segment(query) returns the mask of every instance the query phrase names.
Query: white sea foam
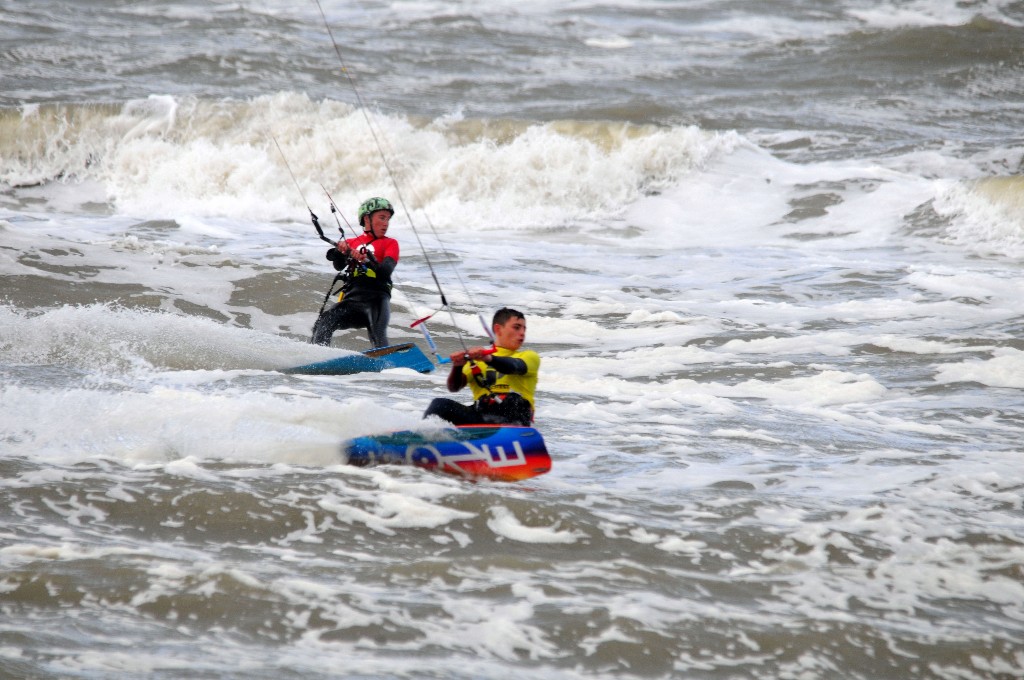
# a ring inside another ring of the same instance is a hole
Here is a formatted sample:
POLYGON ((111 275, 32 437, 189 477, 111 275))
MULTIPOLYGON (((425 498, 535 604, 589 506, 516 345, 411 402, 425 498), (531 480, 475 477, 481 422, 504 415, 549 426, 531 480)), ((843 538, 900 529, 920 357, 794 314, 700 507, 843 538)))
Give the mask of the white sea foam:
POLYGON ((967 184, 952 184, 936 198, 935 206, 937 213, 952 218, 952 223, 946 232, 949 240, 968 250, 988 255, 997 255, 1019 259, 1024 258, 1024 178, 1014 176, 986 178, 967 184))
POLYGON ((150 370, 154 369, 191 370, 278 370, 301 364, 327 360, 355 353, 350 351, 328 348, 248 329, 231 326, 208 318, 170 313, 142 311, 105 304, 84 306, 63 306, 37 314, 28 314, 7 306, 0 306, 0 355, 6 363, 57 364, 89 370, 124 369, 150 370))
MULTIPOLYGON (((197 460, 215 459, 322 466, 341 462, 339 441, 368 433, 364 417, 366 404, 357 400, 342 402, 310 394, 300 397, 230 389, 208 394, 196 390, 194 384, 171 387, 155 387, 143 392, 69 388, 57 393, 16 385, 0 387, 0 426, 8 452, 63 463, 96 458, 135 463, 169 463, 179 472, 198 471, 197 460), (22 427, 24 422, 35 422, 29 430, 22 427)), ((386 430, 418 426, 419 416, 375 407, 379 428, 386 430)))
POLYGON ((332 513, 339 521, 351 524, 363 525, 368 528, 386 535, 395 535, 396 530, 412 528, 438 528, 459 519, 471 517, 470 513, 456 511, 439 504, 431 503, 414 497, 407 493, 378 493, 375 507, 365 510, 354 506, 344 500, 332 497, 322 498, 319 503, 322 508, 332 513))
POLYGON ((958 382, 976 382, 993 387, 1012 388, 1024 388, 1024 352, 1010 348, 995 350, 991 359, 981 360, 973 360, 939 366, 936 377, 936 381, 943 384, 958 382))
POLYGON ((953 4, 931 0, 913 0, 899 5, 885 5, 869 8, 853 8, 846 10, 849 14, 874 28, 890 29, 899 27, 944 26, 956 26, 965 24, 979 16, 1017 26, 1023 25, 1006 11, 1012 8, 1012 3, 1006 0, 988 1, 970 5, 953 4))
POLYGON ((543 527, 529 526, 523 525, 508 507, 498 506, 491 508, 491 517, 488 521, 488 527, 498 535, 516 541, 531 543, 574 543, 585 535, 569 529, 562 529, 557 526, 543 527))

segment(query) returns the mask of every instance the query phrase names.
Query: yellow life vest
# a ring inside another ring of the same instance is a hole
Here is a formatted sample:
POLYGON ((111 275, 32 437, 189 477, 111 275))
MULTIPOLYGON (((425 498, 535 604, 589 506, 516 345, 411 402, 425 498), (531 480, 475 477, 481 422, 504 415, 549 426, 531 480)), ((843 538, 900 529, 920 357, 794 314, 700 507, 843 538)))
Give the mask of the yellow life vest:
POLYGON ((541 360, 538 354, 532 350, 522 350, 514 352, 508 349, 499 347, 493 356, 522 359, 528 367, 525 375, 509 375, 501 374, 490 365, 482 361, 467 362, 463 368, 463 373, 472 391, 474 401, 490 394, 506 394, 510 392, 518 393, 530 403, 531 407, 535 408, 534 395, 536 388, 541 360), (479 368, 479 382, 473 374, 473 365, 479 368))

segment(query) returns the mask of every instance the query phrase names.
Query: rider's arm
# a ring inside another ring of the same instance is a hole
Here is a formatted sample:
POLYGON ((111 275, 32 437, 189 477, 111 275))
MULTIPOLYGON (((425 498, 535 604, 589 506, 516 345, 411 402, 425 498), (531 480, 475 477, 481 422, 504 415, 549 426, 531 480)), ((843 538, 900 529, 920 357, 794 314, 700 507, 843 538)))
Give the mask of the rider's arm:
POLYGON ((492 356, 485 360, 496 370, 501 373, 507 375, 525 375, 528 371, 528 366, 526 362, 521 359, 507 356, 492 356))
POLYGON ((375 270, 379 278, 383 278, 385 280, 389 280, 394 270, 397 265, 397 261, 390 257, 386 257, 374 267, 375 270))
POLYGON ((451 369, 447 379, 447 386, 450 392, 457 392, 467 385, 467 381, 463 371, 463 363, 456 364, 453 359, 451 369))

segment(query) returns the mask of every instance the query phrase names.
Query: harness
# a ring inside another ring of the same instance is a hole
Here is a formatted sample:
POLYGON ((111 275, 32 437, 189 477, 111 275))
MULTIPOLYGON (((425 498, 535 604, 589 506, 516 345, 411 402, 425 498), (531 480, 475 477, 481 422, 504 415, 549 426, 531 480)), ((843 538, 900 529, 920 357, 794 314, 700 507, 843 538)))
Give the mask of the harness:
MULTIPOLYGON (((361 263, 350 257, 342 259, 341 254, 336 248, 332 248, 327 251, 326 258, 331 261, 334 267, 338 272, 332 280, 319 310, 318 317, 322 315, 330 298, 337 293, 339 302, 343 299, 344 295, 351 290, 357 278, 364 277, 371 279, 377 279, 377 272, 368 266, 366 262, 361 263), (341 288, 335 291, 340 280, 341 288)), ((374 265, 378 264, 372 251, 364 248, 379 239, 371 231, 367 232, 372 236, 371 242, 358 246, 363 248, 368 260, 374 265)), ((389 296, 394 285, 390 281, 383 285, 389 296)))
POLYGON ((471 376, 476 384, 488 393, 475 400, 475 404, 479 407, 487 408, 501 405, 513 392, 502 393, 494 392, 491 388, 494 382, 488 382, 486 372, 475 361, 470 364, 471 376))
MULTIPOLYGON (((351 289, 359 278, 373 279, 375 283, 380 283, 376 270, 372 268, 366 263, 358 263, 354 259, 350 259, 348 265, 347 278, 342 290, 343 293, 351 289)), ((378 238, 375 237, 370 243, 361 245, 360 247, 366 255, 368 261, 375 266, 379 264, 376 259, 372 251, 365 248, 378 238)), ((387 281, 381 285, 390 296, 393 286, 393 282, 387 281)))

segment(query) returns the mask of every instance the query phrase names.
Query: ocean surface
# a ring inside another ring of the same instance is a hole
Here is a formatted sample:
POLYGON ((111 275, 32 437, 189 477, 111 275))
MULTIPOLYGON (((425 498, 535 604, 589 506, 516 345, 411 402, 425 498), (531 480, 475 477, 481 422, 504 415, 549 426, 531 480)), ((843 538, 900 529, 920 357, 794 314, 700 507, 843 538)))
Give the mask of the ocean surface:
POLYGON ((55 679, 592 678, 985 680, 1024 676, 1024 2, 1003 0, 567 0, 0 1, 0 679, 55 679), (331 238, 353 233, 358 202, 380 194, 399 206, 389 234, 401 242, 390 339, 427 346, 412 321, 436 311, 429 328, 443 355, 487 342, 477 319, 507 304, 527 314, 527 345, 543 355, 536 422, 554 459, 552 472, 524 483, 474 482, 405 466, 346 466, 340 443, 364 434, 439 426, 420 417, 432 397, 445 395, 445 369, 304 378, 277 369, 368 349, 362 330, 338 332, 330 349, 307 343, 333 273, 308 216, 315 211, 331 238))

